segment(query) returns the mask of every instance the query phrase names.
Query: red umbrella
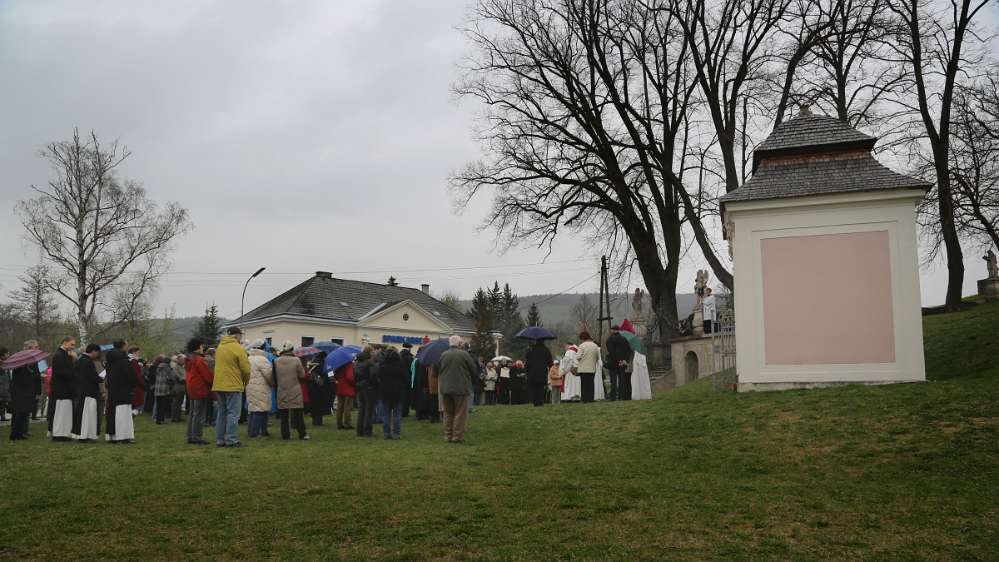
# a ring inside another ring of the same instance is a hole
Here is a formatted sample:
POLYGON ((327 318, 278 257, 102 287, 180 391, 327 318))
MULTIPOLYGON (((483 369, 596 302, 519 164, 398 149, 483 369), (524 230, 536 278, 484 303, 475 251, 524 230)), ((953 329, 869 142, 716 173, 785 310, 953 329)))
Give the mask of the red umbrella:
POLYGON ((294 355, 298 357, 317 355, 323 351, 319 349, 314 347, 308 346, 310 347, 301 347, 294 350, 294 355))
POLYGON ((7 369, 14 369, 42 361, 51 354, 39 349, 29 349, 20 351, 12 355, 2 364, 2 368, 7 369))
POLYGON ((634 334, 636 333, 635 329, 632 323, 626 318, 620 325, 620 330, 634 334))

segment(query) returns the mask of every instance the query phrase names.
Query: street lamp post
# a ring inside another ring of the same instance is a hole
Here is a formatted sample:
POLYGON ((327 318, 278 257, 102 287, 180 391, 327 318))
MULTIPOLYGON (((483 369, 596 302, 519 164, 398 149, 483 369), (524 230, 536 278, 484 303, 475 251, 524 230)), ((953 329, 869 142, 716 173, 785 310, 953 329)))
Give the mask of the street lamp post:
POLYGON ((250 281, 258 276, 265 271, 266 267, 261 267, 254 273, 249 277, 244 285, 241 300, 241 309, 240 320, 242 321, 243 316, 245 315, 244 311, 245 303, 245 295, 248 285, 250 281))

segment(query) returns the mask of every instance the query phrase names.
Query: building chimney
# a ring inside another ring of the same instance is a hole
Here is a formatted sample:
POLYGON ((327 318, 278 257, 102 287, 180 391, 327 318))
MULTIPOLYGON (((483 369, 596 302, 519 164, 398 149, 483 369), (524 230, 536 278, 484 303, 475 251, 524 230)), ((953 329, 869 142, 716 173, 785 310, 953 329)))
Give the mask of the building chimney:
POLYGON ((429 296, 430 292, 430 285, 428 284, 421 284, 421 291, 429 296))
POLYGON ((332 279, 332 274, 331 272, 321 271, 317 271, 316 273, 316 277, 321 278, 332 279))

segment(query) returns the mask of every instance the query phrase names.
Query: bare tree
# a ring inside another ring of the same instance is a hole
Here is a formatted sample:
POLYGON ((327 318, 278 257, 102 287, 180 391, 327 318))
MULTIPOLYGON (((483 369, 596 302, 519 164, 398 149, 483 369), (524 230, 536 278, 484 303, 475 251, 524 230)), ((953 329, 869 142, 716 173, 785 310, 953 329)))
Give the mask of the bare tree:
MULTIPOLYGON (((982 248, 993 246, 999 247, 999 132, 999 98, 996 94, 995 79, 991 77, 979 85, 959 88, 955 96, 952 129, 950 175, 952 183, 956 230, 963 241, 982 248)), ((931 192, 931 197, 926 198, 920 208, 920 220, 923 232, 930 243, 929 258, 935 256, 943 243, 941 224, 938 214, 937 198, 931 192)), ((927 158, 926 168, 933 170, 933 161, 927 158)))
POLYGON ((596 303, 591 301, 587 294, 581 294, 578 302, 573 307, 571 313, 572 320, 576 323, 578 328, 589 331, 596 328, 597 324, 598 307, 596 303))
POLYGON ((531 242, 549 245, 562 230, 585 234, 613 255, 635 262, 650 292, 658 334, 666 342, 676 327, 675 289, 681 248, 682 206, 676 188, 685 152, 683 133, 693 83, 687 67, 686 46, 673 13, 660 6, 616 0, 481 0, 465 32, 477 51, 466 67, 466 78, 455 86, 458 94, 479 99, 486 108, 479 139, 490 149, 488 159, 471 164, 452 178, 458 204, 465 205, 480 192, 489 191, 495 200, 488 222, 511 244, 531 242))
POLYGON ((832 115, 854 127, 879 127, 884 120, 879 110, 885 105, 885 101, 900 93, 907 72, 904 66, 892 64, 887 40, 897 28, 897 21, 886 7, 888 0, 838 0, 832 4, 828 17, 828 24, 817 38, 813 48, 814 57, 809 66, 813 73, 805 73, 803 78, 812 93, 809 100, 828 111, 832 115))
POLYGON ((44 340, 50 325, 58 319, 58 308, 48 281, 52 273, 50 269, 44 265, 40 264, 30 268, 18 277, 22 284, 19 289, 11 293, 11 298, 20 316, 32 329, 32 337, 37 339, 44 340))
POLYGON ((919 137, 924 137, 930 146, 936 182, 934 191, 941 239, 946 255, 948 278, 945 306, 948 311, 959 309, 964 275, 963 253, 955 219, 956 215, 951 173, 952 110, 958 80, 966 77, 966 69, 972 66, 968 51, 974 52, 974 44, 970 50, 965 42, 975 42, 974 20, 990 0, 951 0, 947 3, 930 0, 890 0, 887 7, 901 19, 901 28, 893 43, 897 55, 907 67, 912 86, 914 99, 908 96, 898 99, 898 103, 916 113, 921 126, 919 137))
POLYGON ((93 132, 86 139, 75 130, 72 140, 49 143, 40 153, 53 167, 55 177, 44 187, 31 186, 37 196, 18 203, 17 209, 29 239, 50 259, 57 273, 47 279, 48 285, 73 305, 81 342, 86 342, 91 328, 97 320, 98 305, 104 305, 102 297, 117 286, 126 285, 132 287, 131 301, 134 306, 165 267, 172 241, 191 227, 187 211, 174 202, 161 208, 149 198, 141 186, 133 182, 122 182, 116 176, 116 169, 130 154, 116 142, 105 148, 93 132))

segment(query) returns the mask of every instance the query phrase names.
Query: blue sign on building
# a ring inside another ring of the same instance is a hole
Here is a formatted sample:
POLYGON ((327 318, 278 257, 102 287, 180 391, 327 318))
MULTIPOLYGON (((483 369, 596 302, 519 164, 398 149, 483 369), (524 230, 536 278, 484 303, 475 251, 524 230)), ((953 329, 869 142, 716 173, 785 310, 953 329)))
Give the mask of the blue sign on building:
POLYGON ((423 343, 423 338, 415 336, 403 336, 383 335, 382 342, 385 343, 392 343, 403 344, 408 343, 414 345, 419 345, 423 343))

